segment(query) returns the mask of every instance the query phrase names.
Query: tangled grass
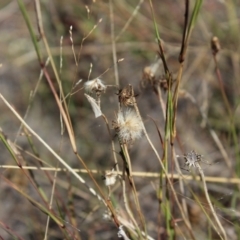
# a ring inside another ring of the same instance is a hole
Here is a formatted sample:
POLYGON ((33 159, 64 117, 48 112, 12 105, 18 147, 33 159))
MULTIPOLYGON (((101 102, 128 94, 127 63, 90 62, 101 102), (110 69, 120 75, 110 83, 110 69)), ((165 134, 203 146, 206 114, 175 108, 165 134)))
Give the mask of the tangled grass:
POLYGON ((93 1, 28 1, 19 0, 1 2, 0 9, 1 38, 0 61, 1 152, 0 215, 0 235, 1 239, 137 239, 239 239, 239 182, 240 168, 239 131, 240 60, 239 47, 240 34, 238 29, 240 4, 236 2, 188 1, 137 1, 128 2, 111 0, 107 2, 93 1))

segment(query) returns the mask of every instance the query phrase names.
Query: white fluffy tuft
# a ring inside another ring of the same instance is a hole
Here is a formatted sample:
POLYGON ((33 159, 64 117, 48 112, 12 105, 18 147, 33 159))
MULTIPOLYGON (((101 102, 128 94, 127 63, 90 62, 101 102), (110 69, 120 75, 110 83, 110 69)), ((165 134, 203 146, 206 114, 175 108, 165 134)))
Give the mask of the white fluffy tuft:
POLYGON ((115 128, 118 134, 118 136, 121 142, 123 143, 127 143, 132 142, 142 137, 142 130, 143 130, 141 121, 137 115, 134 110, 130 109, 125 110, 127 111, 119 111, 117 116, 116 123, 116 127, 115 128))
POLYGON ((89 93, 96 92, 96 93, 105 92, 106 88, 107 88, 106 86, 101 79, 97 78, 96 79, 87 81, 84 85, 85 91, 89 93))

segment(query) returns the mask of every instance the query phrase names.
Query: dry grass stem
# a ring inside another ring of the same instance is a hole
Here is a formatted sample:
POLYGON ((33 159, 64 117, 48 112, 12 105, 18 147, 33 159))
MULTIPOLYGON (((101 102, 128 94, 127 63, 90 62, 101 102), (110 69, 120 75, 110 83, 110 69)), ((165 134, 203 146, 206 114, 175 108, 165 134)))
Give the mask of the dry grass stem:
POLYGON ((141 240, 166 239, 172 240, 189 239, 240 239, 238 220, 239 216, 240 162, 239 132, 240 58, 238 53, 240 34, 238 29, 240 5, 235 0, 223 5, 218 0, 210 4, 201 0, 180 2, 144 0, 130 1, 87 1, 62 0, 60 5, 57 1, 32 1, 18 0, 14 3, 0 6, 0 19, 2 34, 0 56, 6 57, 0 61, 0 101, 1 113, 0 140, 1 160, 0 171, 2 182, 0 186, 0 230, 1 239, 28 239, 34 235, 36 239, 110 239, 141 240), (196 149, 199 153, 187 149, 196 149))

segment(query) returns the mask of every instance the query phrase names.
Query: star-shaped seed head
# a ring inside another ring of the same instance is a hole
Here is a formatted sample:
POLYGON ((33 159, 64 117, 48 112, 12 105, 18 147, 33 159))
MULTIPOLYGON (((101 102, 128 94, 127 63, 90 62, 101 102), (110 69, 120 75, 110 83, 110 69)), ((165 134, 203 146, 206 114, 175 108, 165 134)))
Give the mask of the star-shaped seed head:
POLYGON ((202 161, 202 157, 203 157, 202 155, 198 154, 193 150, 192 151, 186 154, 184 154, 185 163, 186 167, 187 165, 189 169, 192 167, 196 168, 197 166, 196 164, 201 161, 202 161))

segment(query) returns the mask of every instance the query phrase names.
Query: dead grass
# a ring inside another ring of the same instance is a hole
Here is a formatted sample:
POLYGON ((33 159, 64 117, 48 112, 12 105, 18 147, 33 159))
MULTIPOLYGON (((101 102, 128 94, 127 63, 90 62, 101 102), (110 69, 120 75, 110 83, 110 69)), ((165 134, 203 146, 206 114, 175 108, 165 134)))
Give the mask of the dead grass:
MULTIPOLYGON (((239 102, 240 90, 239 29, 239 3, 208 1, 204 2, 189 40, 178 92, 176 115, 176 135, 171 146, 166 133, 166 111, 169 92, 166 83, 170 78, 164 73, 163 62, 152 75, 147 72, 143 81, 143 69, 148 66, 151 71, 157 59, 158 46, 149 1, 112 1, 112 18, 109 13, 109 2, 62 1, 41 2, 41 10, 37 14, 32 1, 24 1, 42 59, 38 59, 27 27, 17 1, 6 1, 0 4, 0 26, 1 30, 0 49, 1 138, 0 197, 0 238, 5 239, 108 239, 116 239, 120 224, 130 239, 145 239, 143 232, 153 239, 175 239, 199 239, 238 239, 240 154, 239 149, 239 102), (119 90, 129 85, 133 86, 134 94, 127 96, 133 111, 139 111, 151 144, 145 134, 136 141, 120 142, 112 124, 120 108, 125 109, 130 106, 119 103, 119 90), (89 93, 101 107, 104 117, 95 118, 90 104, 84 94, 84 82, 100 77, 107 86, 106 91, 89 93), (185 171, 183 155, 192 150, 204 156, 202 182, 198 170, 185 171), (216 55, 215 62, 211 47, 211 38, 216 35, 219 39, 222 48, 216 55), (116 182, 112 187, 105 186, 102 178, 106 171, 115 174, 116 182), (41 17, 46 38, 41 38, 38 28, 41 19, 37 20, 37 15, 41 17), (114 51, 117 59, 125 58, 114 67, 113 58, 114 51), (51 53, 52 59, 45 68, 38 63, 45 63, 51 53), (31 103, 30 98, 34 90, 36 94, 31 103), (116 76, 118 76, 120 87, 116 86, 116 76), (72 40, 68 31, 72 25, 72 40), (60 37, 63 36, 61 55, 60 37), (114 28, 114 34, 110 32, 112 23, 114 28), (17 112, 23 119, 17 119, 17 112), (226 233, 224 237, 220 224, 226 233), (56 172, 56 168, 66 169, 56 172)), ((183 34, 185 5, 180 1, 152 2, 167 64, 173 80, 172 94, 178 80, 180 65, 178 60, 183 34)))

